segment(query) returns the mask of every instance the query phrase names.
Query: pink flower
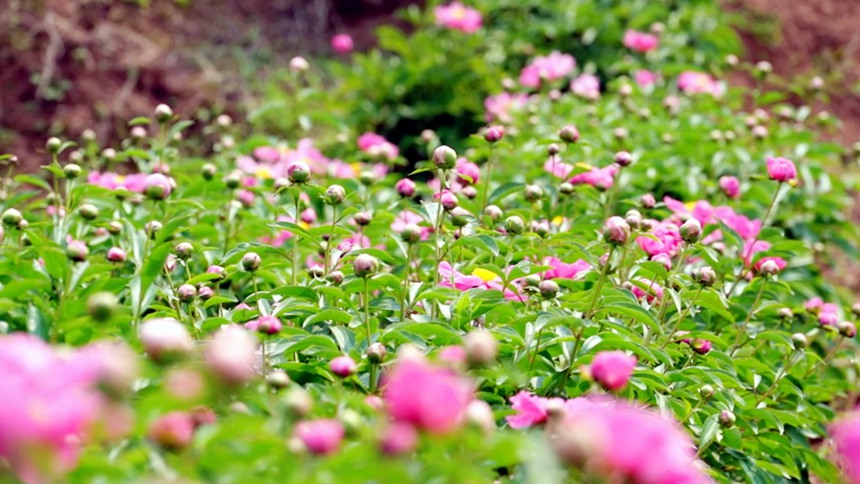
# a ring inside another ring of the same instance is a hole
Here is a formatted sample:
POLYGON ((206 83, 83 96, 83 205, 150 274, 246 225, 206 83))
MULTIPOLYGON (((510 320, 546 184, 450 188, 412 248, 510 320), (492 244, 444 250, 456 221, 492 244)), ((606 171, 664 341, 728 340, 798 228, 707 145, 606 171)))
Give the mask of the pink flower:
POLYGON ((614 182, 614 178, 618 171, 618 166, 613 164, 602 168, 593 168, 590 170, 573 176, 569 181, 571 183, 575 185, 586 184, 605 190, 613 186, 614 182))
POLYGON ((854 483, 860 482, 860 413, 853 412, 839 419, 833 424, 829 428, 838 463, 848 480, 854 483))
MULTIPOLYGON (((653 281, 645 278, 636 278, 629 286, 634 295, 640 300, 644 299, 649 303, 662 300, 664 293, 663 289, 660 285, 653 281)), ((658 254, 662 256, 666 254, 658 254)))
POLYGON ((520 297, 510 289, 504 289, 498 276, 490 271, 480 269, 476 269, 472 275, 465 275, 453 269, 451 265, 446 260, 439 264, 438 269, 440 277, 440 285, 444 287, 453 287, 461 291, 464 291, 475 288, 503 291, 506 299, 513 300, 520 300, 520 297))
POLYGON ((180 322, 172 318, 158 318, 145 321, 139 328, 139 338, 148 356, 156 361, 163 358, 189 353, 193 348, 193 341, 185 326, 180 322))
POLYGON ((508 123, 513 121, 511 114, 524 108, 528 101, 528 95, 523 93, 515 94, 505 92, 497 95, 486 97, 484 104, 486 113, 485 116, 487 122, 499 122, 508 123))
POLYGON ((465 364, 467 359, 466 349, 462 346, 456 345, 442 347, 438 354, 438 359, 455 367, 465 364))
POLYGON ((648 70, 643 70, 641 69, 634 72, 634 80, 639 87, 644 88, 648 87, 652 85, 656 84, 660 77, 659 74, 648 70))
POLYGON ((370 154, 379 156, 388 160, 394 160, 399 154, 399 148, 395 145, 391 143, 382 136, 371 132, 366 132, 358 138, 357 142, 359 149, 370 154))
POLYGON ((471 383, 462 377, 449 371, 431 366, 429 362, 418 359, 401 359, 385 377, 383 396, 387 404, 390 416, 394 421, 410 424, 418 428, 432 433, 441 434, 447 433, 460 426, 463 421, 467 406, 474 396, 474 391, 471 383))
POLYGON ((464 6, 461 2, 455 1, 445 6, 437 6, 434 10, 435 20, 436 24, 452 29, 461 31, 467 33, 473 33, 482 27, 482 18, 481 14, 478 10, 464 6))
POLYGON ((256 352, 257 343, 252 334, 245 331, 240 327, 235 325, 228 325, 216 331, 206 346, 205 355, 206 364, 213 373, 226 383, 231 384, 241 384, 251 380, 257 376, 258 356, 256 352))
POLYGON ((345 433, 342 425, 339 421, 332 419, 317 419, 319 420, 304 421, 299 423, 295 426, 293 435, 300 440, 311 453, 318 455, 327 455, 336 452, 339 448, 345 433))
POLYGON ((399 455, 413 452, 418 443, 418 434, 414 427, 408 424, 400 422, 393 422, 384 430, 380 442, 380 450, 387 455, 399 455))
POLYGON ((543 265, 547 265, 553 267, 552 269, 548 270, 544 273, 544 278, 549 279, 561 278, 566 279, 574 279, 579 274, 590 269, 591 265, 587 261, 580 259, 570 264, 565 263, 555 257, 548 257, 543 260, 543 265))
POLYGON ((573 93, 588 100, 597 100, 600 96, 600 86, 599 79, 592 74, 587 73, 583 73, 572 81, 570 88, 573 93))
POLYGON ((534 60, 521 71, 519 78, 520 83, 525 87, 535 89, 539 88, 542 82, 552 82, 568 75, 573 71, 576 65, 576 60, 570 55, 554 51, 546 56, 538 56, 534 60))
POLYGON ((728 197, 734 199, 738 198, 740 195, 740 182, 736 177, 732 176, 722 176, 719 180, 719 186, 728 197))
POLYGON ((547 416, 547 406, 549 402, 554 400, 561 401, 561 399, 550 399, 537 396, 529 392, 522 391, 514 395, 510 400, 512 409, 516 410, 517 414, 505 416, 505 418, 510 427, 514 429, 525 428, 546 422, 547 416))
POLYGON ((330 361, 329 366, 332 372, 336 375, 345 378, 355 374, 357 368, 357 364, 352 358, 347 355, 343 355, 335 358, 330 361))
POLYGON ((415 193, 416 188, 416 184, 411 180, 407 178, 399 179, 395 185, 395 189, 400 196, 406 198, 411 198, 415 193))
POLYGON ((282 323, 278 317, 270 315, 260 316, 259 318, 248 322, 244 325, 246 329, 264 334, 272 335, 280 332, 282 328, 282 323))
POLYGON ((94 171, 89 173, 87 180, 89 184, 100 186, 107 189, 112 190, 119 188, 124 188, 131 192, 140 193, 144 192, 146 175, 142 174, 121 175, 116 173, 108 172, 100 172, 94 171))
POLYGON ((689 436, 676 421, 644 408, 636 407, 622 401, 609 401, 578 399, 577 405, 567 409, 567 418, 558 430, 559 436, 553 443, 562 457, 573 455, 572 464, 603 477, 608 481, 657 484, 706 484, 712 482, 696 459, 695 446, 689 436), (584 445, 573 443, 573 449, 567 448, 568 442, 588 442, 584 445))
POLYGON ((723 91, 721 84, 708 74, 694 71, 685 71, 678 77, 678 86, 685 94, 710 94, 714 96, 720 96, 723 91))
POLYGON ((764 264, 769 261, 774 262, 779 271, 784 270, 787 264, 785 260, 780 257, 763 257, 754 264, 754 268, 756 272, 759 272, 764 264))
POLYGON ((837 305, 832 303, 823 303, 820 307, 818 313, 818 321, 821 326, 836 326, 839 320, 839 310, 837 305))
POLYGON ((347 34, 336 34, 331 39, 331 46, 334 51, 340 54, 347 54, 351 52, 354 48, 354 42, 351 36, 347 34))
POLYGON ((551 157, 544 163, 544 170, 549 173, 558 178, 567 179, 574 170, 574 166, 560 161, 555 157, 551 157))
POLYGON ((652 34, 631 30, 627 30, 624 35, 623 40, 624 46, 632 50, 643 53, 656 49, 658 47, 659 41, 658 37, 652 34))
POLYGON ((183 412, 176 411, 161 416, 151 423, 147 435, 150 440, 163 448, 170 450, 179 450, 183 449, 189 445, 193 437, 195 426, 194 420, 191 414, 183 412))
POLYGON ((144 180, 144 190, 147 194, 153 193, 159 195, 155 198, 163 199, 169 196, 173 187, 169 178, 161 173, 154 173, 147 176, 144 180))
POLYGON ((592 378, 608 390, 615 391, 623 389, 626 386, 636 364, 636 358, 631 356, 626 355, 623 351, 604 351, 598 353, 592 361, 589 368, 592 378))
POLYGON ((455 172, 458 176, 458 181, 463 185, 477 184, 480 178, 480 169, 477 164, 468 161, 464 158, 459 158, 456 163, 455 172))
POLYGON ((766 159, 767 171, 770 179, 781 182, 788 182, 797 178, 797 172, 794 163, 789 159, 778 157, 769 157, 766 159))

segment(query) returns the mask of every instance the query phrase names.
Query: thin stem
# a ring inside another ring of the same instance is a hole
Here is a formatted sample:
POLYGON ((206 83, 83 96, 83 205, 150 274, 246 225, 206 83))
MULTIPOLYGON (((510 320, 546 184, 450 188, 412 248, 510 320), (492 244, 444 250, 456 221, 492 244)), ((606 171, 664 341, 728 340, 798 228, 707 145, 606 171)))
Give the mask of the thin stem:
POLYGON ((327 276, 330 270, 330 259, 331 245, 333 240, 333 236, 337 220, 337 209, 333 205, 332 210, 333 210, 331 226, 328 240, 326 241, 325 260, 324 271, 327 276))
POLYGON ((400 317, 401 321, 405 321, 408 292, 411 261, 412 246, 411 244, 407 246, 406 260, 402 289, 401 306, 401 310, 400 317))
MULTIPOLYGON (((735 276, 735 280, 726 293, 726 298, 731 298, 737 286, 740 282, 748 274, 750 269, 747 265, 746 256, 745 258, 743 247, 741 249, 741 255, 744 260, 740 270, 735 276)), ((762 220, 762 229, 767 226, 767 222, 773 209, 775 208, 783 182, 779 182, 776 190, 762 220)), ((752 258, 755 243, 759 240, 757 234, 750 243, 750 252, 749 257, 752 258)))
POLYGON ((377 370, 378 372, 377 364, 371 363, 369 375, 369 393, 373 395, 376 391, 377 370))
POLYGON ((672 337, 678 330, 683 321, 691 310, 702 291, 705 286, 700 286, 693 297, 689 304, 680 315, 672 329, 668 334, 667 338, 661 346, 660 349, 665 348, 672 339, 672 337))
POLYGON ((611 263, 612 256, 615 250, 615 246, 611 245, 606 262, 606 263, 602 269, 599 279, 595 287, 595 291, 588 310, 584 315, 585 319, 590 319, 592 315, 600 295, 603 286, 607 277, 611 263))
MULTIPOLYGON (((292 285, 296 286, 298 282, 298 262, 299 256, 298 252, 299 244, 299 238, 298 234, 294 234, 294 241, 292 255, 292 285)), ((300 210, 300 193, 297 189, 295 200, 295 208, 294 223, 298 225, 300 218, 299 212, 300 210)))
POLYGON ((534 364, 539 353, 542 333, 544 328, 542 326, 536 336, 535 350, 530 359, 529 370, 529 374, 531 374, 533 369, 534 364))
POLYGON ((746 333, 746 328, 752 317, 752 316, 756 309, 762 296, 768 280, 765 277, 762 282, 761 286, 753 303, 745 319, 738 329, 738 333, 729 353, 730 356, 734 356, 738 348, 741 338, 746 333))
POLYGON ((756 401, 753 407, 756 407, 768 397, 769 397, 774 390, 781 379, 786 375, 793 365, 794 360, 793 356, 797 353, 790 353, 788 359, 788 360, 785 364, 780 370, 775 377, 771 385, 756 401))
POLYGON ((485 188, 481 205, 482 209, 481 214, 483 214, 486 209, 488 205, 488 199, 489 193, 491 189, 492 165, 493 159, 493 146, 491 143, 489 153, 487 161, 487 170, 485 184, 485 188))
POLYGON ((369 311, 370 295, 368 280, 366 277, 364 280, 364 313, 365 325, 367 336, 367 345, 369 346, 371 343, 371 324, 369 311))

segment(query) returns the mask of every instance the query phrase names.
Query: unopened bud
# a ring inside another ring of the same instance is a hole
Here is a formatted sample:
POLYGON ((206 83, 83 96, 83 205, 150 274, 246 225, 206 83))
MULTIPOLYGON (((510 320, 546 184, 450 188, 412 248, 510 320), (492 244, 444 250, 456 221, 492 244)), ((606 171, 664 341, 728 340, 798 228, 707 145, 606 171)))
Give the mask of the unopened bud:
POLYGON ((241 265, 244 270, 250 272, 254 272, 260 267, 261 263, 261 257, 257 253, 253 252, 248 252, 242 257, 241 261, 241 265))
POLYGON ((468 361, 473 365, 480 365, 487 364, 495 360, 498 349, 498 344, 492 333, 486 330, 478 330, 468 333, 464 339, 464 346, 468 361))
POLYGON ((434 163, 437 168, 444 169, 453 169, 456 165, 457 154, 453 149, 445 145, 441 145, 434 150, 432 157, 434 163))
POLYGON ((515 215, 507 218, 504 223, 504 227, 506 232, 510 234, 520 234, 524 231, 525 227, 525 223, 521 217, 515 215))
POLYGON ((625 245, 630 237, 630 226, 621 217, 613 216, 608 219, 603 228, 604 239, 611 244, 616 245, 625 245))
POLYGON ((368 254, 360 254, 353 260, 353 267, 355 275, 362 278, 367 278, 377 272, 379 268, 379 262, 377 258, 368 254))
POLYGON ((559 291, 559 285, 554 281, 549 279, 541 281, 538 287, 540 293, 543 298, 547 299, 552 299, 556 297, 559 291))

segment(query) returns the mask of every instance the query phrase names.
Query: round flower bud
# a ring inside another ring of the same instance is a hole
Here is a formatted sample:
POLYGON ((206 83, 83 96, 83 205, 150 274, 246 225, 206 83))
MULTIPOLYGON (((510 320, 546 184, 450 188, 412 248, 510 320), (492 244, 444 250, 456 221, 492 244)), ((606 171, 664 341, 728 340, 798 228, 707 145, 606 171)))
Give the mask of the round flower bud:
POLYGON ((320 279, 325 276, 325 272, 324 268, 318 265, 314 265, 307 268, 307 273, 310 278, 316 279, 320 279))
POLYGON ((327 204, 333 205, 337 205, 343 202, 346 196, 345 189, 340 185, 332 185, 328 187, 325 193, 325 200, 327 204))
POLYGON ((736 417, 734 413, 728 410, 722 410, 719 416, 719 421, 722 426, 728 428, 732 427, 736 422, 736 417))
POLYGON ((617 165, 624 167, 628 166, 633 163, 633 159, 631 154, 626 151, 620 151, 615 154, 614 160, 617 165))
POLYGON ((327 281, 334 286, 338 286, 343 283, 344 278, 344 274, 340 271, 331 271, 326 277, 327 281))
POLYGON ((525 223, 521 217, 515 215, 507 218, 504 223, 504 227, 506 232, 510 234, 520 234, 524 231, 525 227, 525 223))
POLYGON ((415 183, 411 180, 407 178, 403 178, 395 184, 395 189, 400 196, 406 198, 411 198, 415 193, 416 187, 415 183))
POLYGON ((436 167, 440 169, 453 169, 456 165, 457 154, 453 149, 445 145, 441 145, 434 150, 432 157, 433 162, 436 167))
POLYGON ((122 249, 118 247, 111 247, 107 252, 106 256, 107 260, 111 262, 118 263, 124 262, 127 260, 127 256, 126 252, 122 249))
POLYGON ((466 408, 466 420, 488 434, 495 430, 496 426, 495 418, 492 410, 488 403, 482 400, 473 400, 466 408))
POLYGON ((356 373, 357 369, 357 364, 349 355, 342 355, 331 360, 329 364, 330 370, 336 375, 342 378, 346 378, 356 373))
POLYGON ((653 195, 649 193, 642 195, 640 200, 642 207, 647 209, 651 209, 656 205, 656 201, 653 195))
POLYGON ((488 364, 495 360, 498 350, 498 343, 493 334, 486 330, 476 330, 467 334, 464 339, 464 347, 468 362, 474 366, 488 364))
POLYGON ((418 225, 412 224, 408 224, 402 228, 401 237, 403 241, 409 244, 415 243, 421 240, 421 229, 418 225))
POLYGON ((283 370, 273 370, 266 375, 265 379, 267 385, 271 388, 275 390, 279 390, 285 388, 289 386, 291 382, 289 375, 283 370))
POLYGON ((56 137, 50 137, 46 142, 46 148, 49 153, 56 155, 59 151, 62 145, 62 141, 56 137))
POLYGON ((176 294, 179 299, 184 302, 188 302, 194 299, 197 293, 195 286, 188 284, 182 284, 177 290, 176 294))
POLYGON ((302 388, 298 386, 293 386, 284 396, 283 402, 290 413, 297 417, 303 417, 309 413, 313 405, 313 400, 310 394, 302 388))
POLYGON ((780 318, 788 320, 792 319, 794 317, 794 313, 793 312, 790 308, 786 307, 783 307, 778 309, 777 313, 780 318))
POLYGON ((215 123, 218 127, 223 128, 229 128, 232 124, 232 118, 227 114, 221 114, 216 118, 215 123))
POLYGON ((305 163, 301 161, 297 161, 288 167, 287 172, 287 176, 291 183, 296 184, 302 184, 308 181, 311 175, 310 167, 305 163))
POLYGON ((104 158, 108 161, 112 161, 116 158, 117 154, 116 150, 112 148, 106 148, 101 152, 101 156, 104 158))
POLYGON ((91 204, 87 203, 81 205, 78 210, 78 213, 86 220, 91 221, 97 218, 99 214, 98 208, 91 204))
POLYGON ((568 182, 564 182, 559 185, 559 192, 564 195, 569 195, 573 194, 575 190, 575 186, 572 184, 568 182))
POLYGON ((850 338, 855 338, 857 331, 856 327, 853 323, 846 321, 842 321, 844 322, 839 323, 838 328, 839 332, 843 337, 850 338))
POLYGON ((631 208, 625 215, 624 221, 632 228, 638 229, 641 225, 642 221, 642 217, 641 213, 637 210, 631 208))
POLYGON ((762 262, 758 267, 758 273, 763 276, 772 276, 778 274, 780 271, 779 265, 773 259, 769 259, 762 262))
POLYGON ((377 176, 374 172, 365 170, 360 173, 359 179, 360 183, 365 186, 369 186, 373 185, 373 183, 377 181, 377 176))
POLYGON ((308 70, 310 66, 307 60, 300 56, 296 56, 289 60, 289 68, 292 72, 297 73, 304 72, 308 70))
POLYGON ((455 194, 447 190, 442 192, 439 198, 440 202, 442 206, 445 210, 449 211, 453 209, 459 205, 459 202, 455 194))
POLYGON ((81 167, 74 163, 69 163, 63 167, 64 176, 68 179, 74 179, 79 177, 82 171, 81 167))
POLYGON ((549 234, 550 230, 549 223, 545 221, 532 221, 532 231, 536 234, 541 237, 545 237, 549 234))
POLYGON ((204 357, 208 369, 226 385, 237 385, 248 382, 257 376, 257 366, 259 362, 257 351, 257 341, 253 334, 236 325, 230 325, 222 327, 213 334, 206 346, 204 357))
POLYGON ((210 163, 205 163, 201 168, 201 173, 205 181, 210 181, 214 179, 216 172, 217 174, 217 169, 215 165, 210 163))
POLYGON ((715 283, 717 279, 717 275, 715 271, 709 266, 705 266, 697 269, 693 271, 693 279, 704 286, 709 287, 715 283))
POLYGON ((560 147, 556 144, 552 143, 548 146, 547 151, 548 155, 552 157, 552 156, 556 156, 560 151, 560 147))
POLYGON ((755 125, 752 130, 752 134, 755 138, 759 139, 763 139, 767 137, 768 135, 768 131, 766 127, 759 125, 755 125))
POLYGON ((690 218, 681 225, 679 232, 683 240, 688 243, 694 243, 699 240, 702 234, 702 226, 700 222, 694 218, 690 218))
POLYGON ((160 173, 154 173, 147 176, 144 181, 144 192, 147 197, 152 200, 165 200, 170 194, 173 187, 168 177, 160 173))
POLYGON ((170 318, 160 318, 146 321, 140 326, 139 333, 140 340, 148 356, 154 360, 158 361, 190 353, 193 348, 193 341, 185 326, 177 320, 170 318))
POLYGON ((66 253, 69 258, 74 261, 79 262, 84 261, 89 254, 89 250, 85 242, 77 240, 72 240, 74 241, 69 242, 66 248, 66 253))
POLYGON ((183 260, 190 258, 193 254, 194 248, 192 244, 188 242, 180 242, 174 246, 174 251, 177 257, 183 260))
POLYGON ((558 134, 559 138, 563 141, 567 143, 576 143, 580 137, 580 133, 574 125, 569 125, 562 127, 558 134))
POLYGON ((529 202, 533 203, 539 201, 543 196, 543 191, 540 186, 534 185, 526 185, 524 192, 524 198, 529 202))
POLYGON ((377 258, 368 254, 360 254, 353 260, 353 267, 355 275, 362 278, 367 278, 377 272, 379 268, 379 262, 377 258))
POLYGON ((505 131, 504 126, 498 125, 487 127, 484 133, 484 137, 486 141, 491 143, 495 143, 499 141, 504 137, 505 131))
POLYGON ((478 193, 476 188, 472 185, 468 185, 468 186, 462 188, 462 189, 460 193, 466 197, 471 200, 475 198, 476 197, 478 193))
POLYGON ((495 222, 499 220, 503 214, 502 210, 498 206, 494 205, 488 205, 484 211, 484 215, 490 218, 491 221, 495 222))
POLYGON ((160 222, 156 221, 150 221, 145 225, 145 229, 146 233, 151 237, 149 238, 154 238, 156 233, 160 231, 163 226, 160 222))
POLYGON ((809 343, 808 339, 806 335, 802 333, 796 333, 791 336, 791 339, 794 344, 796 348, 801 349, 806 348, 809 343))
POLYGON ((200 299, 205 301, 208 300, 214 296, 214 292, 212 288, 208 286, 202 286, 198 288, 198 296, 200 299))
POLYGON ((706 385, 701 386, 698 391, 699 395, 704 398, 710 398, 715 394, 715 390, 713 386, 708 384, 704 384, 706 385))
POLYGON ((853 304, 851 309, 852 313, 856 316, 860 316, 860 302, 857 302, 853 304))
POLYGON ((773 68, 772 64, 766 61, 760 61, 755 64, 756 73, 763 77, 773 72, 773 68))
POLYGON ((611 244, 616 245, 625 245, 630 237, 630 226, 621 217, 613 216, 608 219, 603 228, 603 235, 605 240, 611 244))
POLYGON ((123 225, 118 221, 114 220, 110 222, 109 222, 107 226, 107 229, 109 233, 113 235, 117 235, 121 234, 123 230, 123 225))
POLYGON ((622 140, 628 137, 628 130, 625 128, 621 127, 613 129, 613 134, 616 139, 622 140))
POLYGON ((242 257, 241 261, 241 265, 244 270, 248 272, 254 272, 260 267, 261 263, 261 257, 257 253, 253 252, 248 252, 242 257))
POLYGON ((816 76, 811 79, 810 83, 810 87, 812 90, 819 91, 824 88, 824 81, 820 76, 816 76))
POLYGON ((172 109, 168 105, 164 104, 158 104, 155 109, 154 112, 156 120, 160 123, 165 123, 169 121, 173 116, 172 109))
POLYGON ((559 291, 559 286, 555 281, 547 279, 540 282, 538 289, 542 297, 546 299, 552 299, 556 297, 559 291))
POLYGON ((455 227, 462 227, 466 226, 469 222, 470 217, 471 213, 465 209, 461 207, 455 207, 448 213, 451 215, 452 223, 455 227))
POLYGON ((368 360, 369 361, 374 364, 379 364, 383 362, 387 354, 386 347, 382 343, 376 342, 370 345, 367 350, 366 353, 368 360))
POLYGON ((98 322, 105 322, 110 320, 116 311, 118 303, 118 299, 113 293, 107 292, 98 292, 91 295, 87 301, 87 311, 91 318, 98 322))
POLYGON ((3 212, 2 217, 2 221, 4 225, 11 226, 17 226, 23 219, 21 212, 13 208, 9 208, 3 212))
POLYGON ((22 220, 18 222, 17 227, 20 231, 24 231, 25 230, 29 227, 29 223, 26 219, 22 219, 22 220))
POLYGON ((241 185, 243 176, 241 172, 234 170, 226 176, 223 180, 228 189, 238 189, 241 185))
POLYGON ((523 280, 524 287, 529 288, 537 288, 542 280, 540 274, 531 274, 524 277, 523 280))
POLYGON ((353 219, 358 226, 366 226, 370 224, 373 218, 372 213, 365 211, 356 213, 353 219))

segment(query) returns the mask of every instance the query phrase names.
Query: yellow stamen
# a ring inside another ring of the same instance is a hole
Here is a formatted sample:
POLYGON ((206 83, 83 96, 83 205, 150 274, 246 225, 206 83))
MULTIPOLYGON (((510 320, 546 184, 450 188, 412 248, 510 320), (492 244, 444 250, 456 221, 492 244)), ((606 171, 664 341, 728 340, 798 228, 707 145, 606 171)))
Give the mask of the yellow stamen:
POLYGON ((483 280, 485 282, 489 282, 497 279, 497 275, 494 273, 488 270, 480 268, 476 268, 471 275, 476 276, 483 280))

